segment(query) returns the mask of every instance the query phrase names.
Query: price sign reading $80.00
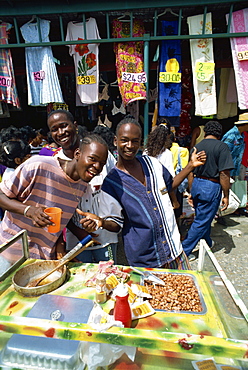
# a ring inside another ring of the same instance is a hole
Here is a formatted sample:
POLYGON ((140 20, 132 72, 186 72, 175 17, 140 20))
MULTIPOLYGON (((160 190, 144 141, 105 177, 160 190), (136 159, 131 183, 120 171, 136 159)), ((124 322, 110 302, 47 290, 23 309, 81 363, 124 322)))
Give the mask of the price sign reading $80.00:
POLYGON ((122 80, 126 82, 142 83, 146 83, 147 81, 146 73, 145 72, 139 73, 122 72, 122 80))
POLYGON ((197 62, 195 68, 196 76, 198 80, 203 81, 209 81, 213 74, 214 74, 215 64, 216 63, 210 62, 197 62))
POLYGON ((87 76, 77 76, 77 84, 79 85, 94 84, 96 83, 96 79, 94 75, 88 75, 90 76, 85 75, 87 76))

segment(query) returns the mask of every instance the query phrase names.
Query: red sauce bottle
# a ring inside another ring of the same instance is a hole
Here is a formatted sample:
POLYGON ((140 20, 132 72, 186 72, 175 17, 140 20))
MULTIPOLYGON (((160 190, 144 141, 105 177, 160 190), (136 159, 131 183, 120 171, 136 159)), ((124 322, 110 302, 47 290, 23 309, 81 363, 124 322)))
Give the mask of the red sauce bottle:
POLYGON ((123 323, 124 327, 129 328, 131 327, 132 319, 132 315, 130 305, 128 301, 128 296, 129 296, 127 287, 123 284, 119 284, 119 285, 116 289, 116 301, 114 309, 114 318, 116 321, 120 321, 123 323))

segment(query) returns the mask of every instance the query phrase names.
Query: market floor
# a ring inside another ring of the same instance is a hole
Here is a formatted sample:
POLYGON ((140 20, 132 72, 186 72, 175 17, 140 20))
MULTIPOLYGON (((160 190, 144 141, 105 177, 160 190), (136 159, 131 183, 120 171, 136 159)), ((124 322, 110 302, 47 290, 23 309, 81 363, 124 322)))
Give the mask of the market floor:
MULTIPOLYGON (((211 236, 215 243, 215 244, 212 250, 220 265, 224 271, 227 277, 231 282, 246 306, 248 309, 248 217, 233 215, 225 216, 226 225, 225 226, 218 223, 214 220, 212 224, 211 236)), ((128 265, 123 248, 121 238, 119 238, 119 243, 117 257, 117 263, 121 265, 128 265)), ((197 269, 198 253, 197 248, 193 252, 196 256, 196 260, 191 263, 192 269, 197 269)), ((185 234, 190 226, 190 223, 184 222, 181 228, 182 234, 185 234)))

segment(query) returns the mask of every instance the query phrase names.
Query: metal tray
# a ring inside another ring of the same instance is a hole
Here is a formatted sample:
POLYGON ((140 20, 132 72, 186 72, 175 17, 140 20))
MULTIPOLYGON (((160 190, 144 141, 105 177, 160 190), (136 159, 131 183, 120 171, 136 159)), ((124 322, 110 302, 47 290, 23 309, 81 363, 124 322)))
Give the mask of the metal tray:
MULTIPOLYGON (((80 358, 80 350, 81 346, 79 341, 31 336, 29 335, 14 334, 8 342, 2 352, 1 359, 3 364, 14 367, 18 367, 28 369, 47 369, 62 370, 66 369, 75 370, 80 370, 84 369, 85 365, 80 358)), ((26 317, 42 319, 52 319, 67 322, 87 323, 89 315, 94 305, 93 301, 86 299, 81 299, 77 298, 52 295, 47 294, 40 297, 26 317)))
MULTIPOLYGON (((152 270, 152 273, 158 275, 167 275, 165 274, 172 275, 181 275, 190 277, 192 279, 195 286, 199 295, 202 308, 202 310, 201 312, 193 311, 175 310, 171 310, 155 309, 155 311, 162 312, 175 312, 178 314, 187 314, 202 315, 206 314, 207 310, 207 308, 202 294, 200 289, 199 285, 195 276, 189 273, 181 272, 161 272, 161 270, 152 270)), ((144 285, 144 277, 141 276, 140 284, 143 285, 144 285)))

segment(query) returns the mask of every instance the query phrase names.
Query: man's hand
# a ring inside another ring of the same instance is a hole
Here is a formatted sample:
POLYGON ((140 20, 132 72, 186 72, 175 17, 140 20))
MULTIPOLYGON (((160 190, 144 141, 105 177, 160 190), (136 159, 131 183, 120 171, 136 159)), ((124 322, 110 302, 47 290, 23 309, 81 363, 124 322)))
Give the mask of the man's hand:
POLYGON ((226 210, 229 204, 229 198, 228 197, 224 197, 222 198, 221 207, 222 205, 221 211, 222 211, 226 210))
POLYGON ((89 233, 91 233, 95 232, 98 228, 102 227, 102 219, 98 216, 89 212, 84 212, 79 209, 76 209, 77 213, 85 217, 79 221, 81 223, 83 228, 89 233))
POLYGON ((43 228, 50 225, 55 225, 50 221, 50 217, 44 212, 44 209, 47 207, 40 207, 42 206, 37 207, 31 206, 27 211, 25 216, 31 219, 32 219, 33 225, 39 227, 43 228))
POLYGON ((194 149, 191 155, 191 159, 190 160, 192 163, 193 167, 197 167, 205 164, 207 156, 206 155, 205 151, 201 151, 197 153, 197 150, 195 146, 194 149))

